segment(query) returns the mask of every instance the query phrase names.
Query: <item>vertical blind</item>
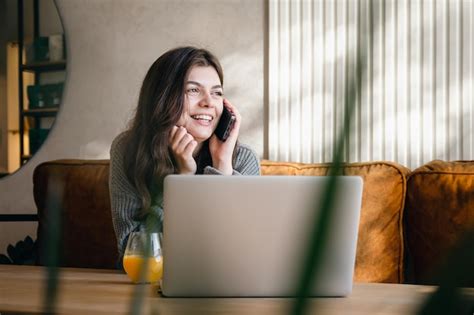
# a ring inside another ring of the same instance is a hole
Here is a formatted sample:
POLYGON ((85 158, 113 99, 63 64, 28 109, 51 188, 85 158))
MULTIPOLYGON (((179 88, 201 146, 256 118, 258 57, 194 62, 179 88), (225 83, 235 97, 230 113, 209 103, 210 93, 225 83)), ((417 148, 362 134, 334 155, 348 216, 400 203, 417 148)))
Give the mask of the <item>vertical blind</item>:
POLYGON ((360 88, 355 96, 351 127, 344 144, 344 159, 348 162, 384 160, 396 161, 413 169, 433 159, 453 160, 474 159, 474 112, 473 95, 474 3, 468 0, 282 0, 269 0, 269 65, 268 82, 269 90, 268 159, 301 162, 330 162, 333 157, 336 139, 340 136, 347 104, 345 98, 351 82, 360 88), (363 75, 356 81, 356 60, 363 57, 363 75))

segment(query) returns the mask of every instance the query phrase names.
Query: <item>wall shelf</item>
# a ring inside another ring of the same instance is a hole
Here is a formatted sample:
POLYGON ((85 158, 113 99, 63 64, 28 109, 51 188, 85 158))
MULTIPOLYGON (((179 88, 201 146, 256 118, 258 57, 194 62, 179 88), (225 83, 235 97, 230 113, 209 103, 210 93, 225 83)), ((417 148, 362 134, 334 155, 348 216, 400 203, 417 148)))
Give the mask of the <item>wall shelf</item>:
MULTIPOLYGON (((19 113, 20 165, 22 165, 30 159, 39 148, 47 136, 49 128, 43 125, 52 123, 44 118, 51 118, 57 115, 59 108, 56 104, 60 102, 62 92, 48 90, 47 86, 52 85, 50 80, 45 86, 44 82, 48 82, 48 72, 64 72, 66 68, 66 60, 43 60, 48 54, 40 55, 32 54, 40 61, 24 61, 25 34, 24 29, 24 4, 25 0, 18 0, 18 62, 19 81, 18 83, 19 113), (34 73, 34 88, 28 91, 29 104, 24 104, 27 102, 25 96, 25 83, 23 77, 24 73, 34 73), (28 137, 29 148, 25 148, 24 137, 28 137), (48 99, 48 94, 50 98, 59 98, 52 100, 48 99), (53 97, 49 93, 57 93, 53 97)), ((32 47, 36 49, 35 45, 41 39, 40 24, 40 17, 39 0, 33 0, 33 32, 34 34, 32 47)))
POLYGON ((55 117, 59 109, 58 107, 48 107, 46 108, 32 109, 24 110, 23 113, 24 116, 37 117, 55 117))
POLYGON ((31 72, 46 72, 61 71, 65 70, 66 66, 66 61, 62 60, 64 61, 51 62, 47 61, 43 61, 35 62, 24 64, 21 66, 21 70, 31 72))

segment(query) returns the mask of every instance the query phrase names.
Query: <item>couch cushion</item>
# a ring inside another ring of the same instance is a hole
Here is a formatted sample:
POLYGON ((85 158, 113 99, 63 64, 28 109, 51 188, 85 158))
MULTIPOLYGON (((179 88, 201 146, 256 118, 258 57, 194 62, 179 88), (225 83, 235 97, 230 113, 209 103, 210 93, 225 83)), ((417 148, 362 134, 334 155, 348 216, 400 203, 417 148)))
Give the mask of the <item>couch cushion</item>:
POLYGON ((418 283, 433 283, 430 278, 432 274, 453 247, 464 235, 468 230, 474 228, 474 161, 462 161, 448 162, 436 160, 429 163, 415 170, 409 177, 406 204, 406 230, 409 255, 413 264, 413 282, 418 283))
MULTIPOLYGON (((387 162, 372 162, 368 163, 355 163, 345 164, 343 168, 343 175, 361 176, 364 182, 360 223, 359 229, 354 281, 361 282, 382 282, 399 283, 403 282, 404 266, 404 251, 402 221, 406 188, 406 180, 409 170, 399 164, 387 162)), ((261 166, 262 175, 303 175, 322 176, 327 174, 330 164, 311 164, 262 161, 261 166)))
POLYGON ((108 183, 109 165, 109 160, 59 160, 43 163, 36 167, 33 178, 34 184, 34 198, 38 209, 39 223, 37 235, 40 246, 39 264, 45 264, 45 255, 43 243, 50 225, 50 218, 48 214, 52 205, 51 198, 55 192, 60 194, 59 206, 62 217, 62 257, 61 266, 74 267, 107 268, 115 268, 116 261, 118 256, 115 236, 112 223, 108 183))

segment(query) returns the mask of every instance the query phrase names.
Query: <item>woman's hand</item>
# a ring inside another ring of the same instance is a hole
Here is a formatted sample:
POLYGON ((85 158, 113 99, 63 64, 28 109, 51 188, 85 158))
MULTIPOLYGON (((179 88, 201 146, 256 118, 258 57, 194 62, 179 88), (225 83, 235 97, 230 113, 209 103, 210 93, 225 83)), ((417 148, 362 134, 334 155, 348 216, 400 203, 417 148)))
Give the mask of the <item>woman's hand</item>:
POLYGON ((193 157, 193 152, 197 146, 197 142, 192 135, 187 132, 186 128, 182 127, 174 126, 171 131, 169 141, 171 150, 176 161, 178 165, 178 170, 179 174, 195 174, 197 169, 196 163, 193 157))
POLYGON ((233 171, 232 162, 232 157, 239 133, 241 121, 241 116, 237 109, 226 99, 224 99, 224 106, 234 115, 236 119, 233 126, 232 130, 230 132, 229 136, 225 142, 219 140, 215 134, 212 135, 209 142, 209 148, 211 155, 213 163, 213 167, 221 171, 225 175, 232 175, 233 171))

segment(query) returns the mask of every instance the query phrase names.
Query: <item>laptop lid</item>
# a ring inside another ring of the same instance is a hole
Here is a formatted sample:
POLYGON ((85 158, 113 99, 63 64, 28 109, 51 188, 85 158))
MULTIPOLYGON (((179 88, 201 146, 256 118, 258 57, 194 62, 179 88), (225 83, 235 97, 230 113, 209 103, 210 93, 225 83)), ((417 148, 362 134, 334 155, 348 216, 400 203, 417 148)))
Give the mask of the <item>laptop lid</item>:
MULTIPOLYGON (((329 178, 317 176, 224 176, 206 175, 194 176, 170 175, 165 178, 164 189, 164 221, 163 244, 164 270, 162 291, 165 296, 202 297, 235 296, 275 297, 294 296, 299 279, 310 230, 314 228, 320 202, 329 178)), ((338 177, 338 186, 328 234, 326 250, 321 256, 320 272, 312 290, 313 296, 347 296, 352 288, 362 191, 362 179, 358 177, 338 177)))

